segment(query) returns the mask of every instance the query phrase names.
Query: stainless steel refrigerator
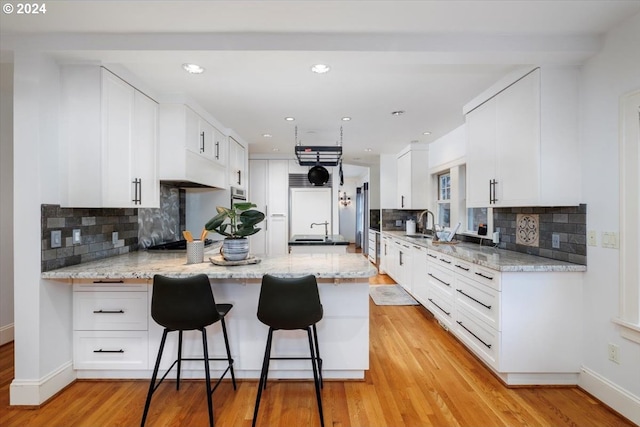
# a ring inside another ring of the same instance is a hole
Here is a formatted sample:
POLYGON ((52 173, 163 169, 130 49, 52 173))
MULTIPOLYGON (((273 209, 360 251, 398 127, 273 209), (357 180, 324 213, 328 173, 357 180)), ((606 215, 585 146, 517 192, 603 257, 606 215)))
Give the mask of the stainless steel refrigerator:
POLYGON ((366 254, 368 253, 368 236, 369 222, 368 182, 365 182, 362 187, 356 187, 356 229, 355 244, 357 249, 362 247, 362 252, 366 254))

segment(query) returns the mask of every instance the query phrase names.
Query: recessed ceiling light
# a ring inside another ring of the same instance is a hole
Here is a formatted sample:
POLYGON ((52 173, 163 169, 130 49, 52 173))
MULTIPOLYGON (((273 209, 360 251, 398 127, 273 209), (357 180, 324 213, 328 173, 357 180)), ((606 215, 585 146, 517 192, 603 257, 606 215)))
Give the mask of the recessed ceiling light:
POLYGON ((394 116, 399 116, 405 113, 405 111, 403 110, 397 110, 399 111, 394 111, 390 113, 394 116))
POLYGON ((183 69, 188 72, 192 74, 200 74, 204 72, 204 68, 196 64, 186 63, 182 65, 183 69))
POLYGON ((261 135, 265 138, 272 138, 272 135, 268 133, 265 133, 261 135))
POLYGON ((280 151, 279 148, 273 148, 272 151, 276 152, 280 151))
POLYGON ((423 135, 429 135, 432 133, 430 131, 427 131, 423 132, 423 135))
POLYGON ((293 121, 296 119, 292 117, 285 117, 284 120, 287 121, 293 121))
POLYGON ((363 151, 370 152, 372 151, 372 148, 365 148, 365 150, 363 151))
POLYGON ((340 120, 345 121, 350 121, 351 119, 351 117, 342 117, 342 119, 340 120))
POLYGON ((316 64, 312 66, 311 69, 314 73, 323 74, 328 72, 329 70, 330 72, 330 68, 328 65, 322 64, 316 64))

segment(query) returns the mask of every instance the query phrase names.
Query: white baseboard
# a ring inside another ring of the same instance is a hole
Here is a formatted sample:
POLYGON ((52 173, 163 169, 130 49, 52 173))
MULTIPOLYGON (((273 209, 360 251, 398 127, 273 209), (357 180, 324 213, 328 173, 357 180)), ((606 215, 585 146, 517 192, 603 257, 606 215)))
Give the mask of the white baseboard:
POLYGON ((0 327, 0 345, 3 345, 10 342, 14 340, 14 325, 12 322, 11 324, 0 327))
POLYGON ((14 379, 10 386, 10 405, 17 405, 36 406, 45 402, 76 379, 76 374, 72 362, 68 362, 56 370, 44 377, 38 380, 24 380, 14 379))
POLYGON ((582 366, 578 385, 583 389, 634 423, 640 425, 640 397, 634 395, 591 370, 582 366))

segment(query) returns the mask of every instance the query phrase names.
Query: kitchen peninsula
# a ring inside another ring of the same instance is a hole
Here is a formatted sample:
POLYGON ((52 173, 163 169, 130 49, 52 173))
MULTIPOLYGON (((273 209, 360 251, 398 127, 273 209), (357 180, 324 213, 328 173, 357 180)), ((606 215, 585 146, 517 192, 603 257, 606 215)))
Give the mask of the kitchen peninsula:
MULTIPOLYGON (((282 256, 263 256, 258 264, 239 266, 216 266, 207 261, 215 252, 205 254, 205 263, 186 264, 186 253, 153 253, 141 251, 42 273, 42 279, 68 282, 73 288, 73 341, 73 367, 77 378, 149 378, 163 330, 149 317, 153 275, 158 274, 174 277, 183 277, 203 273, 210 278, 217 303, 231 303, 235 305, 226 320, 236 374, 240 378, 258 378, 268 329, 256 319, 256 315, 261 279, 265 273, 281 277, 297 277, 310 274, 317 276, 324 313, 323 320, 317 325, 325 378, 362 379, 369 363, 369 291, 368 278, 376 274, 375 268, 359 254, 293 254, 282 256)), ((304 336, 299 336, 299 331, 279 331, 282 337, 273 349, 273 356, 307 355, 308 349, 304 336)), ((269 376, 275 378, 312 378, 308 361, 296 361, 273 361, 269 376)), ((198 357, 202 354, 199 333, 184 333, 183 357, 198 357)), ((210 357, 221 357, 224 352, 219 324, 208 329, 210 357)), ((183 369, 185 378, 203 378, 202 362, 185 362, 183 369)), ((164 352, 176 352, 176 341, 170 341, 164 352)), ((212 370, 225 369, 213 362, 212 370)), ((167 357, 162 360, 166 369, 170 363, 167 357)))

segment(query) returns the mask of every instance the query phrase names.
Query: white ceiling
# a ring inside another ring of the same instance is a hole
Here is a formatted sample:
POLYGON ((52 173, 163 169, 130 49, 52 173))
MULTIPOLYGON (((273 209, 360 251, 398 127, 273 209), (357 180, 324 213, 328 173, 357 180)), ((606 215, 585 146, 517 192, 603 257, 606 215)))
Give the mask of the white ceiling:
POLYGON ((4 13, 0 15, 0 46, 4 52, 35 47, 51 52, 60 60, 87 61, 121 65, 159 94, 185 94, 251 145, 250 153, 293 154, 294 127, 298 125, 298 140, 305 145, 333 145, 340 139, 340 129, 343 125, 344 163, 363 164, 375 162, 380 153, 395 153, 413 141, 431 142, 463 123, 462 106, 511 70, 527 64, 579 64, 600 49, 602 35, 633 14, 640 13, 640 1, 605 0, 459 1, 118 1, 48 1, 46 15, 30 16, 4 13), (203 75, 189 75, 180 68, 184 62, 195 62, 207 69, 203 75), (333 69, 326 75, 316 75, 309 71, 314 63, 326 63, 333 69), (404 116, 392 117, 391 111, 406 110, 404 116), (284 122, 286 116, 296 117, 295 123, 284 122), (340 121, 343 116, 353 117, 349 123, 340 121), (273 138, 261 137, 268 132, 273 138))

